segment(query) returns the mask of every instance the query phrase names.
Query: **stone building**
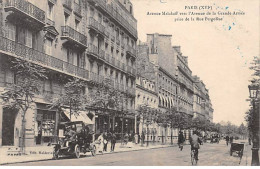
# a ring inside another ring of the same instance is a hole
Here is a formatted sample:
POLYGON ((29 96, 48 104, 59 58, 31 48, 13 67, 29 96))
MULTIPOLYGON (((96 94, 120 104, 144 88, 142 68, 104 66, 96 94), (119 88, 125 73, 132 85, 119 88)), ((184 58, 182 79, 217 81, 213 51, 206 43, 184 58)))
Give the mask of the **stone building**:
MULTIPOLYGON (((176 68, 177 60, 175 57, 171 42, 172 35, 167 35, 155 33, 156 34, 147 34, 147 44, 149 48, 149 56, 150 60, 155 66, 156 83, 157 87, 158 99, 158 107, 161 112, 166 112, 169 108, 177 107, 178 97, 177 93, 179 90, 179 85, 176 74, 177 73, 176 68)), ((163 142, 170 142, 171 138, 171 132, 173 132, 173 137, 177 137, 178 130, 171 131, 170 127, 169 125, 166 129, 159 125, 158 128, 158 141, 163 142)))
MULTIPOLYGON (((139 107, 142 106, 147 106, 152 110, 157 109, 158 107, 158 97, 156 83, 155 69, 154 64, 151 63, 149 59, 149 51, 148 44, 144 43, 138 45, 138 53, 136 63, 137 72, 136 79, 136 111, 138 115, 139 107)), ((141 135, 143 131, 145 135, 145 140, 153 141, 157 141, 158 137, 157 136, 158 124, 152 120, 152 121, 149 122, 146 120, 140 115, 137 119, 137 125, 136 123, 137 130, 137 134, 141 135)))
MULTIPOLYGON (((25 142, 26 146, 42 145, 55 141, 58 135, 58 126, 60 118, 56 109, 51 110, 46 106, 50 104, 48 97, 54 97, 64 92, 64 79, 72 77, 77 77, 87 82, 87 86, 84 91, 86 93, 95 89, 95 84, 101 84, 106 79, 110 80, 113 88, 125 94, 126 100, 123 106, 123 110, 111 110, 114 115, 110 113, 102 111, 94 111, 95 118, 90 120, 95 121, 95 129, 97 134, 105 130, 115 130, 119 138, 122 132, 134 132, 135 84, 135 67, 137 32, 137 22, 133 15, 133 4, 128 0, 43 0, 39 1, 33 0, 4 0, 0 2, 0 25, 1 29, 0 40, 0 87, 2 92, 8 84, 15 83, 15 75, 9 68, 7 60, 13 57, 25 59, 32 63, 40 65, 50 71, 48 80, 41 82, 42 86, 41 95, 37 96, 35 106, 26 113, 25 138, 25 142), (121 111, 125 111, 124 116, 118 117, 121 111), (61 76, 63 80, 58 79, 61 76)), ((17 112, 9 112, 0 105, 0 146, 19 146, 21 137, 21 115, 17 112)))
MULTIPOLYGON (((147 34, 147 40, 146 44, 143 44, 142 49, 146 49, 149 56, 149 60, 154 66, 154 72, 156 79, 155 81, 156 91, 158 95, 158 108, 161 112, 165 112, 172 108, 176 108, 177 111, 182 113, 191 118, 199 116, 202 116, 212 121, 213 115, 213 110, 208 93, 208 89, 206 89, 205 85, 197 76, 193 77, 192 72, 189 67, 188 62, 188 57, 182 54, 180 46, 172 46, 171 39, 172 41, 172 35, 168 35, 155 33, 153 34, 147 34)), ((179 131, 176 129, 171 130, 169 126, 165 128, 159 125, 158 126, 157 133, 158 137, 158 141, 169 142, 171 138, 170 139, 171 134, 176 139, 179 131)), ((187 139, 188 139, 192 131, 184 129, 184 133, 187 139)), ((144 50, 142 54, 146 55, 144 50)))

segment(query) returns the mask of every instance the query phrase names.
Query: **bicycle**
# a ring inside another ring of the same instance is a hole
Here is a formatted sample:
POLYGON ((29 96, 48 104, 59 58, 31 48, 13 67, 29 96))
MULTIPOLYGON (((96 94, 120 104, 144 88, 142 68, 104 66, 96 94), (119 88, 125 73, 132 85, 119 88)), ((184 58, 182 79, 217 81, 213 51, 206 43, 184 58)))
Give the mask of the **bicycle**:
POLYGON ((197 163, 198 159, 197 161, 198 157, 197 159, 195 155, 196 151, 194 148, 192 151, 191 149, 191 161, 192 165, 197 165, 197 163))

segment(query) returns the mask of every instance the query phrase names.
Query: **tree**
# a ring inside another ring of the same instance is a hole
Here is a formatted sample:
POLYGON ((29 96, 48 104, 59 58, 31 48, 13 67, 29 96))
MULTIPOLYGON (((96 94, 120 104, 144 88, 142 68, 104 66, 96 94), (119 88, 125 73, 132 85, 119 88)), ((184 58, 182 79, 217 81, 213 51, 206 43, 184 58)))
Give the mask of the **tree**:
POLYGON ((247 132, 248 134, 246 126, 242 123, 238 128, 238 134, 243 137, 241 138, 244 139, 247 137, 247 132))
POLYGON ((105 79, 103 83, 95 85, 95 88, 89 92, 89 98, 88 96, 89 105, 91 108, 101 110, 106 110, 114 109, 122 111, 124 108, 124 103, 126 102, 125 97, 126 99, 125 94, 124 94, 117 89, 116 90, 113 86, 113 82, 111 80, 107 79, 105 79))
MULTIPOLYGON (((158 111, 155 109, 151 108, 146 104, 143 105, 140 105, 137 110, 137 116, 138 116, 143 119, 141 120, 143 121, 142 124, 143 125, 145 124, 147 128, 147 133, 146 131, 147 137, 148 139, 149 130, 148 131, 148 126, 153 122, 157 121, 158 116, 156 115, 158 115, 158 111)), ((143 126, 142 125, 142 135, 144 134, 143 126)), ((142 145, 143 147, 143 140, 144 142, 143 138, 141 143, 142 145)), ((147 147, 148 145, 148 140, 147 141, 147 147)))
MULTIPOLYGON (((122 119, 121 144, 123 141, 123 124, 125 116, 127 113, 127 98, 126 94, 122 93, 119 89, 120 86, 115 86, 114 82, 107 78, 105 79, 104 79, 103 83, 97 84, 93 84, 94 87, 89 91, 88 99, 88 106, 90 109, 104 111, 102 112, 107 112, 114 117, 117 115, 121 117, 122 119)), ((113 131, 114 129, 114 124, 113 126, 113 131)))
POLYGON ((260 73, 260 58, 258 57, 254 57, 254 58, 251 64, 250 69, 253 70, 254 70, 253 76, 257 77, 259 81, 260 73))
POLYGON ((52 105, 50 106, 51 108, 55 107, 59 109, 69 107, 70 112, 70 121, 72 115, 79 115, 80 110, 85 110, 86 102, 86 95, 84 95, 84 91, 83 93, 86 83, 86 82, 77 78, 71 78, 64 86, 64 94, 61 94, 60 97, 52 99, 52 105))
POLYGON ((22 120, 21 133, 21 145, 22 153, 24 153, 25 141, 25 127, 26 119, 25 119, 28 109, 33 108, 33 103, 35 103, 34 96, 40 93, 41 84, 40 82, 49 78, 46 75, 46 70, 42 67, 22 59, 14 58, 9 60, 9 61, 11 65, 11 70, 14 72, 15 82, 7 87, 2 95, 4 99, 4 105, 9 108, 11 109, 15 109, 20 110, 19 113, 21 113, 22 120))

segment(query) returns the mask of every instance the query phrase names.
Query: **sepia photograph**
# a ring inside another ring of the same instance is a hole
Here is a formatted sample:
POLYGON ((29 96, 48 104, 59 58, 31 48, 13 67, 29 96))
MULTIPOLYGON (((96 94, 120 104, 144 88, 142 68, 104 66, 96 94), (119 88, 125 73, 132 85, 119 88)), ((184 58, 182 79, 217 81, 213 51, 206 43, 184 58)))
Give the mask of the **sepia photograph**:
POLYGON ((260 67, 259 0, 86 0, 0 0, 0 166, 190 166, 259 166, 260 124, 260 67))

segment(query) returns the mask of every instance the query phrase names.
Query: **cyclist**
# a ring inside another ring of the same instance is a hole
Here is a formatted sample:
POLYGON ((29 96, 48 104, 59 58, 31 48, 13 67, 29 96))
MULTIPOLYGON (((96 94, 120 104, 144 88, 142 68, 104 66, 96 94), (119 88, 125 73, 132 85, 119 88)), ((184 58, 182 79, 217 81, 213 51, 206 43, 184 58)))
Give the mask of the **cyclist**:
POLYGON ((202 142, 199 137, 198 134, 200 134, 196 131, 194 131, 192 136, 190 136, 190 139, 191 151, 195 150, 194 156, 195 156, 196 161, 200 160, 198 158, 198 152, 199 154, 198 150, 200 147, 200 145, 202 142))

